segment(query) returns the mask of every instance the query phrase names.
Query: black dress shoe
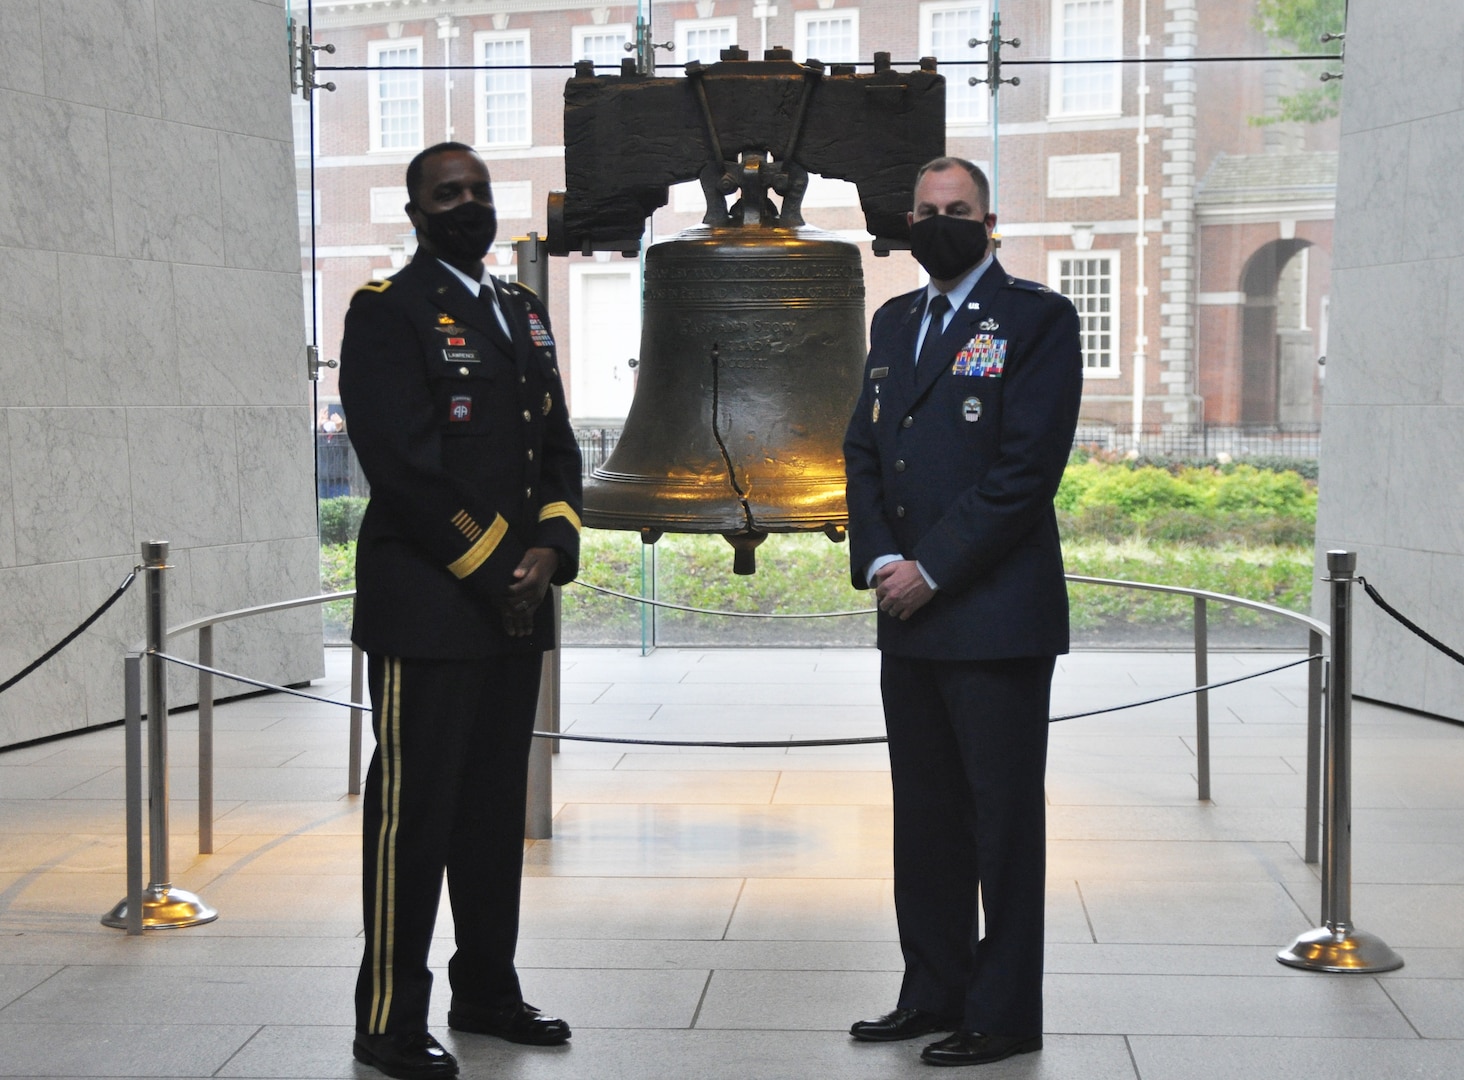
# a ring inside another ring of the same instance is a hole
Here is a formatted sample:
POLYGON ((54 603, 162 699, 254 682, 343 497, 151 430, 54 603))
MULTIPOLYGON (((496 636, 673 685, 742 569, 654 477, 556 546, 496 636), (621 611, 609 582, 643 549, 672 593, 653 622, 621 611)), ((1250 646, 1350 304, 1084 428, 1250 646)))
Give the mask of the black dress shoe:
POLYGON ((371 1066, 388 1076, 401 1080, 444 1080, 458 1075, 458 1062, 426 1031, 391 1034, 372 1035, 356 1033, 352 1051, 356 1060, 371 1066))
POLYGON ((1037 1051, 1042 1048, 1042 1036, 1006 1036, 957 1031, 947 1038, 924 1048, 920 1057, 929 1064, 943 1066, 977 1065, 999 1061, 1015 1055, 1037 1051))
POLYGON ((500 1007, 480 1007, 464 1004, 454 1000, 448 1014, 448 1022, 451 1029, 462 1032, 495 1036, 519 1044, 546 1046, 563 1044, 571 1038, 570 1026, 561 1019, 543 1015, 534 1007, 522 1002, 500 1007))
POLYGON ((897 1008, 877 1019, 857 1022, 850 1027, 850 1036, 865 1041, 900 1041, 936 1032, 950 1031, 958 1026, 959 1021, 939 1014, 917 1009, 897 1008))

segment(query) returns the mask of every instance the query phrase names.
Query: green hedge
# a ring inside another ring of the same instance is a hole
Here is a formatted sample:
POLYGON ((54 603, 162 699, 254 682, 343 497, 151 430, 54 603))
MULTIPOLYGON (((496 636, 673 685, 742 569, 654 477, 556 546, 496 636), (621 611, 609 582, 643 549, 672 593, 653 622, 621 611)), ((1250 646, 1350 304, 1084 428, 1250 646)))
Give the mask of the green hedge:
MULTIPOLYGON (((1249 464, 1156 466, 1086 459, 1069 464, 1057 498, 1067 571, 1071 574, 1185 586, 1235 595, 1302 612, 1309 610, 1313 576, 1312 537, 1316 505, 1316 483, 1291 470, 1261 469, 1249 464)), ((871 595, 854 591, 849 582, 846 545, 834 545, 821 534, 772 535, 757 551, 758 573, 745 578, 732 575, 732 550, 721 537, 667 534, 654 549, 658 598, 699 609, 787 614, 868 609, 871 595)), ((873 641, 873 619, 867 615, 811 620, 740 619, 664 610, 656 613, 658 641, 689 644, 865 644, 873 641)), ((1071 587, 1074 634, 1103 635, 1134 627, 1188 626, 1193 601, 1186 597, 1091 586, 1071 587)), ((630 643, 640 640, 649 616, 637 605, 576 585, 563 590, 565 637, 571 643, 630 643)), ((581 583, 641 596, 650 581, 651 553, 634 533, 587 530, 582 535, 581 583)), ((322 577, 325 590, 350 588, 354 578, 354 533, 363 500, 345 497, 322 501, 321 521, 341 522, 350 542, 322 543, 322 577)), ((1251 634, 1273 619, 1241 609, 1220 608, 1211 615, 1217 628, 1251 634)))
POLYGON ((1262 470, 1246 463, 1221 467, 1180 467, 1172 469, 1149 466, 1134 467, 1091 459, 1069 464, 1054 502, 1058 509, 1072 514, 1094 507, 1113 507, 1139 528, 1164 513, 1179 511, 1206 516, 1218 521, 1246 520, 1270 516, 1315 523, 1316 484, 1295 472, 1262 470))
POLYGON ((322 545, 337 545, 355 542, 368 499, 361 496, 339 496, 318 500, 319 530, 322 545))

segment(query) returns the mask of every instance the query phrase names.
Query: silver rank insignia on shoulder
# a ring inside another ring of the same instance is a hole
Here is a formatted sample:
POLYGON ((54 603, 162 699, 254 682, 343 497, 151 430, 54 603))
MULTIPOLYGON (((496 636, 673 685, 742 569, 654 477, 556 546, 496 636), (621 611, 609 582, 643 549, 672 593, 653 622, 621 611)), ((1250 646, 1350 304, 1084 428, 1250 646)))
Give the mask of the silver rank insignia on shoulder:
POLYGON ((981 416, 982 406, 981 400, 976 396, 966 397, 962 405, 962 412, 963 418, 966 422, 971 423, 978 422, 981 416))
POLYGON ((993 318, 988 317, 981 322, 978 327, 981 331, 988 332, 999 329, 999 323, 993 318))

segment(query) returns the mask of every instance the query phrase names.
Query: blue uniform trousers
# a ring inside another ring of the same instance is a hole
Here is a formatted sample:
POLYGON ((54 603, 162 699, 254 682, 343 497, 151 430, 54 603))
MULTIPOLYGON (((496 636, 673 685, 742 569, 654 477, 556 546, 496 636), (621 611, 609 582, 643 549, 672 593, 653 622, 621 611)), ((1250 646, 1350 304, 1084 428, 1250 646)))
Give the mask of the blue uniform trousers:
POLYGON ((927 661, 883 653, 881 675, 894 793, 895 903, 906 972, 898 1005, 960 1018, 962 1030, 1022 1037, 1041 1033, 1045 866, 1045 767, 1053 657, 968 661, 927 661))

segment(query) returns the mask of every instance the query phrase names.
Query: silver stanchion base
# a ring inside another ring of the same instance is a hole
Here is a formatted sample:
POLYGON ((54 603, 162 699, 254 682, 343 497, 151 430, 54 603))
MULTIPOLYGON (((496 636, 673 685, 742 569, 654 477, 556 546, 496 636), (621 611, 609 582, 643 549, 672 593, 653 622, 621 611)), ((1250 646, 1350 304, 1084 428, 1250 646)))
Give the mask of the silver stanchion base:
MULTIPOLYGON (((153 929, 178 928, 208 923, 217 919, 219 913, 192 893, 169 886, 150 885, 143 893, 142 909, 142 926, 144 930, 153 929)), ((107 914, 101 918, 102 925, 126 930, 128 918, 128 900, 124 898, 107 914)))
POLYGON ((1350 927, 1318 927, 1300 935, 1290 947, 1278 953, 1277 959, 1280 963, 1297 968, 1330 972, 1355 972, 1374 973, 1395 970, 1404 966, 1404 960, 1377 936, 1350 927))

